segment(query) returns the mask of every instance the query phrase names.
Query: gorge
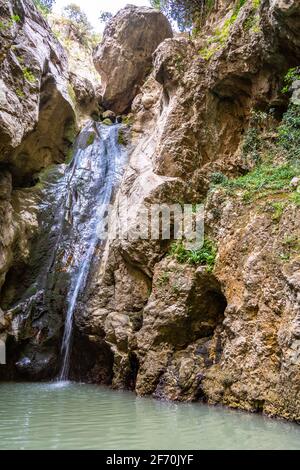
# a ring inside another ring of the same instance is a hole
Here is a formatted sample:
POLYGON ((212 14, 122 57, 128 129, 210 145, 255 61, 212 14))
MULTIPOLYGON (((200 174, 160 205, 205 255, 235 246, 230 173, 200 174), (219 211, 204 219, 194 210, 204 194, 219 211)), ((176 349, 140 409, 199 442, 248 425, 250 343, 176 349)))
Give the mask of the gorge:
MULTIPOLYGON (((101 42, 92 38, 82 40, 73 22, 50 15, 46 20, 31 0, 0 0, 0 340, 6 350, 6 364, 0 365, 0 386, 8 396, 11 390, 16 399, 35 386, 56 399, 58 380, 87 383, 87 393, 97 408, 96 385, 106 401, 110 391, 103 386, 173 402, 202 402, 182 406, 200 413, 232 413, 228 410, 204 411, 206 405, 224 405, 229 408, 300 422, 300 226, 300 3, 295 0, 218 0, 205 9, 199 30, 188 33, 174 32, 167 18, 158 9, 128 5, 107 22, 101 42), (101 239, 109 205, 114 208, 128 203, 128 233, 136 223, 140 207, 158 204, 204 205, 205 244, 189 251, 181 241, 125 237, 101 239)), ((121 407, 132 406, 131 395, 118 391, 115 396, 121 400, 121 407)), ((78 384, 66 382, 62 393, 83 393, 78 384)), ((159 406, 141 398, 142 408, 159 406)), ((297 426, 287 424, 292 436, 298 436, 297 426)))

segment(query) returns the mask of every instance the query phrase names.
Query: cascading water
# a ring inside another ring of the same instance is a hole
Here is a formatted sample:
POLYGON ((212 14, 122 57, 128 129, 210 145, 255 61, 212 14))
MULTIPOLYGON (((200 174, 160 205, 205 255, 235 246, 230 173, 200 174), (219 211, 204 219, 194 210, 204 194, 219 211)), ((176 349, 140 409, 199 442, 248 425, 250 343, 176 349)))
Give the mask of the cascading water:
POLYGON ((65 264, 71 261, 72 269, 71 282, 67 299, 67 311, 62 346, 62 366, 59 376, 59 380, 67 380, 69 371, 72 341, 73 317, 79 295, 85 287, 94 253, 100 241, 99 234, 103 230, 104 216, 108 206, 111 201, 114 191, 121 178, 126 157, 126 153, 123 146, 118 143, 120 125, 109 126, 90 124, 83 132, 79 138, 76 146, 74 160, 66 175, 68 191, 64 217, 72 227, 69 239, 72 243, 71 252, 67 251, 65 255, 65 264))
POLYGON ((28 270, 23 273, 23 283, 19 298, 11 308, 16 330, 22 325, 25 331, 30 331, 30 339, 25 338, 26 342, 22 356, 16 364, 19 371, 32 377, 44 377, 57 372, 57 345, 61 337, 61 326, 62 312, 66 312, 61 350, 62 365, 59 374, 59 380, 68 380, 69 372, 73 326, 75 309, 86 285, 92 264, 104 247, 104 242, 99 237, 102 231, 106 212, 122 176, 127 159, 126 147, 120 143, 119 134, 126 129, 120 124, 109 126, 98 123, 90 122, 81 132, 74 146, 74 156, 70 165, 57 165, 42 176, 37 191, 39 198, 39 234, 34 242, 28 270))

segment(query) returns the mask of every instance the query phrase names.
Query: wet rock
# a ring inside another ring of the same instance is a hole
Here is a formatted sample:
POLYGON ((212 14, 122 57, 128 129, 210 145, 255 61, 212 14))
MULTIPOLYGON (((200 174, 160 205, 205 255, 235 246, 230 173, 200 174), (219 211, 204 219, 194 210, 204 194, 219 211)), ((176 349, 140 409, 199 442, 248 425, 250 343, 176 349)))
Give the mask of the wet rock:
POLYGON ((150 8, 127 5, 108 23, 105 29, 102 42, 95 52, 94 59, 95 65, 101 76, 103 87, 103 98, 104 106, 118 113, 126 111, 130 106, 133 99, 138 92, 145 78, 149 74, 152 64, 152 54, 160 43, 165 39, 172 36, 172 30, 168 21, 160 11, 150 8))
POLYGON ((70 73, 70 78, 71 82, 76 98, 76 99, 80 106, 85 107, 89 105, 95 98, 95 90, 91 81, 87 78, 79 76, 78 74, 70 73))
POLYGON ((112 120, 108 118, 105 119, 101 122, 105 125, 109 126, 113 124, 112 120))

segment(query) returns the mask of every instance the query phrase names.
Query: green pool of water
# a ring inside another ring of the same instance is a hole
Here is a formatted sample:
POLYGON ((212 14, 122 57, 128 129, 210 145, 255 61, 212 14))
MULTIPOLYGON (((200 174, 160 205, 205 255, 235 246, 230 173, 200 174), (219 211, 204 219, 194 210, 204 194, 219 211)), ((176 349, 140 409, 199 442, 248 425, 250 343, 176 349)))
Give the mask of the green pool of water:
POLYGON ((113 391, 106 388, 92 385, 68 383, 56 384, 27 384, 1 383, 0 388, 0 449, 95 449, 136 450, 149 449, 153 450, 168 449, 300 449, 300 426, 279 420, 274 420, 258 415, 254 415, 201 404, 180 404, 158 401, 148 398, 137 398, 133 393, 113 391))

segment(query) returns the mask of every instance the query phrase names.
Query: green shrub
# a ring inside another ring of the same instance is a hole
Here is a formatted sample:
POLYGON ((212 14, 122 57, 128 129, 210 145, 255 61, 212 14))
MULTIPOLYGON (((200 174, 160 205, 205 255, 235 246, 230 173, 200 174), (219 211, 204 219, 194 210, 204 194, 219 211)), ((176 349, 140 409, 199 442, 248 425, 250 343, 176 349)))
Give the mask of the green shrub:
POLYGON ((170 276, 170 273, 169 272, 165 272, 161 274, 158 279, 158 284, 161 288, 164 285, 168 284, 170 276))
POLYGON ((23 75, 26 80, 31 83, 34 83, 36 80, 36 78, 32 72, 26 67, 24 68, 23 69, 23 75))
POLYGON ((210 180, 211 184, 216 185, 218 185, 226 183, 228 180, 227 176, 220 172, 216 172, 212 174, 211 173, 210 180))
POLYGON ((128 142, 127 143, 127 139, 123 129, 119 129, 118 138, 118 144, 121 145, 126 146, 128 142))
POLYGON ((256 128, 250 127, 247 131, 244 138, 242 149, 242 153, 243 159, 247 162, 249 159, 256 164, 260 161, 261 140, 259 136, 259 132, 256 128))
POLYGON ((88 138, 86 143, 86 147, 87 147, 91 146, 94 142, 96 137, 96 135, 94 132, 90 134, 88 138))
POLYGON ((20 16, 15 14, 12 14, 9 20, 0 21, 0 32, 1 30, 5 31, 9 29, 16 23, 20 22, 21 20, 20 16))
POLYGON ((187 249, 182 241, 173 243, 170 248, 169 255, 173 257, 180 263, 188 263, 186 264, 205 266, 207 267, 207 271, 210 272, 213 270, 217 253, 217 249, 212 241, 206 238, 205 239, 202 247, 198 249, 192 249, 194 250, 187 249))
POLYGON ((272 220, 276 222, 279 222, 283 214, 284 210, 285 206, 286 208, 286 203, 284 202, 280 202, 280 201, 278 202, 274 202, 272 203, 272 207, 273 211, 272 220))
POLYGON ((107 118, 103 120, 102 123, 103 124, 109 126, 111 126, 113 124, 111 120, 112 119, 107 118))
POLYGON ((288 93, 290 90, 292 83, 297 80, 300 80, 300 67, 293 67, 295 68, 290 68, 284 78, 284 82, 285 84, 281 91, 283 92, 281 93, 288 93))
POLYGON ((294 192, 290 195, 290 199, 294 205, 295 204, 298 208, 300 205, 300 193, 296 191, 294 192))
POLYGON ((21 98, 25 98, 25 93, 19 88, 17 88, 16 90, 16 94, 19 98, 23 99, 21 98))

